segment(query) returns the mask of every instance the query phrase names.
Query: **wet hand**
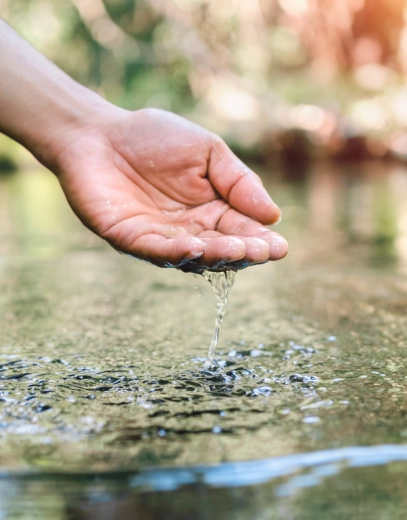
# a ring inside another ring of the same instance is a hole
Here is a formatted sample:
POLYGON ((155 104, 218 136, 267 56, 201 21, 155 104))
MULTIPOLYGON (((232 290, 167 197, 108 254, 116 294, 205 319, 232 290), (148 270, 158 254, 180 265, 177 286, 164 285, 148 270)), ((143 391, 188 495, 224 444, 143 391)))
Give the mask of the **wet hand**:
POLYGON ((186 271, 200 271, 207 267, 214 269, 238 268, 283 258, 287 252, 287 242, 279 235, 263 226, 279 221, 280 211, 267 194, 259 178, 236 157, 219 137, 192 123, 171 113, 153 109, 130 112, 109 106, 105 113, 82 128, 59 134, 54 168, 70 205, 83 223, 119 251, 150 262, 161 267, 177 267, 186 271))

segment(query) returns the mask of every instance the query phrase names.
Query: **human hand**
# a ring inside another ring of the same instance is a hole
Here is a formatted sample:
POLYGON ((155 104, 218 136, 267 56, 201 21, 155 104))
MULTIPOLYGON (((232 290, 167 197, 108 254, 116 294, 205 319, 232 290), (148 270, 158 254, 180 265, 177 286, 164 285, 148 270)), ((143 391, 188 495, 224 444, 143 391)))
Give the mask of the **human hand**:
POLYGON ((288 251, 284 238, 262 226, 279 220, 280 211, 270 199, 257 176, 238 160, 219 137, 171 113, 150 109, 129 112, 109 104, 93 92, 78 84, 34 49, 0 18, 0 130, 25 146, 44 164, 57 174, 70 205, 83 223, 118 250, 163 267, 171 266, 199 272, 205 269, 235 269, 284 257, 288 251))
POLYGON ((240 269, 246 266, 283 258, 287 253, 287 242, 279 235, 263 226, 279 221, 280 211, 267 194, 259 178, 236 157, 219 137, 192 123, 171 113, 153 109, 144 109, 131 113, 106 104, 106 110, 99 111, 98 117, 79 128, 59 132, 54 145, 54 167, 69 203, 83 223, 119 251, 150 262, 161 267, 176 267, 185 271, 200 272, 205 269, 240 269))

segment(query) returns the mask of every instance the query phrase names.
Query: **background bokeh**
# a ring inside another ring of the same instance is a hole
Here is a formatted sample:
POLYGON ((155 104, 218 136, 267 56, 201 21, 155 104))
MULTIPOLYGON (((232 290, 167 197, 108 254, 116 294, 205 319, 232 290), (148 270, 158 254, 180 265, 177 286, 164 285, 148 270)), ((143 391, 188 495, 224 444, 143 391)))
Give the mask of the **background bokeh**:
MULTIPOLYGON (((0 0, 0 14, 37 48, 77 80, 95 90, 114 103, 130 109, 152 106, 175 111, 221 134, 241 155, 268 162, 277 159, 296 164, 321 156, 338 159, 394 158, 407 160, 407 90, 405 83, 407 68, 407 2, 403 0, 62 0, 0 0)), ((9 167, 13 149, 5 138, 1 138, 0 148, 2 169, 9 167)))

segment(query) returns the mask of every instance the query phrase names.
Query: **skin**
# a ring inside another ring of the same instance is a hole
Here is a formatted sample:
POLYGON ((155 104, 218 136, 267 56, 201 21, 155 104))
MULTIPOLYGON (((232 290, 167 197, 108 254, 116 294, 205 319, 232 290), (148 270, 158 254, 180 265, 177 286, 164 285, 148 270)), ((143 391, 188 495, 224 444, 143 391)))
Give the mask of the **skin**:
POLYGON ((132 112, 117 107, 75 82, 18 36, 6 23, 0 20, 0 130, 22 144, 34 154, 38 160, 56 174, 70 206, 83 223, 119 251, 150 262, 161 267, 177 267, 186 271, 198 272, 208 267, 212 269, 240 268, 282 258, 287 254, 287 243, 280 235, 264 227, 280 220, 280 211, 265 190, 258 176, 240 161, 218 136, 172 113, 154 109, 145 109, 132 112))

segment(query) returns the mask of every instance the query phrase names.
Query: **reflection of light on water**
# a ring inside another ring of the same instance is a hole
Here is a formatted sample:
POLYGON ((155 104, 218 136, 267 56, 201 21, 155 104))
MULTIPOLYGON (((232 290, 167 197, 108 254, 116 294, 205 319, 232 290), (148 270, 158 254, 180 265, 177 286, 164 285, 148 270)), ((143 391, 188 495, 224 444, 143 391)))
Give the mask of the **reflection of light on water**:
POLYGON ((391 194, 392 203, 396 219, 396 231, 397 235, 395 241, 396 248, 399 259, 405 264, 407 263, 407 204, 406 200, 407 186, 407 178, 406 171, 402 168, 398 167, 393 169, 390 174, 388 183, 391 194))
POLYGON ((407 217, 402 217, 407 211, 405 196, 407 189, 407 178, 406 171, 402 168, 389 168, 386 172, 374 162, 362 169, 369 180, 359 174, 362 170, 352 167, 345 175, 323 165, 314 169, 308 180, 308 223, 314 231, 334 234, 339 228, 346 232, 345 236, 354 243, 387 244, 391 249, 396 240, 400 251, 404 248, 404 238, 407 234, 407 217))
POLYGON ((338 209, 338 195, 340 192, 340 180, 332 171, 327 170, 316 173, 310 177, 310 183, 309 205, 310 215, 310 222, 313 228, 317 230, 324 229, 330 229, 334 228, 338 209))
POLYGON ((275 495, 280 496, 289 496, 302 488, 321 484, 323 479, 337 474, 346 467, 358 467, 382 465, 397 461, 407 461, 407 447, 395 445, 381 445, 369 447, 351 447, 278 457, 263 460, 249 461, 234 463, 224 463, 217 466, 203 466, 154 470, 148 470, 131 478, 132 487, 147 488, 154 491, 171 491, 186 485, 190 485, 198 482, 213 487, 235 487, 257 485, 280 477, 292 475, 288 482, 275 488, 275 495), (299 471, 310 470, 308 474, 298 475, 299 471))

